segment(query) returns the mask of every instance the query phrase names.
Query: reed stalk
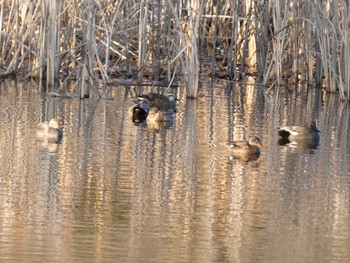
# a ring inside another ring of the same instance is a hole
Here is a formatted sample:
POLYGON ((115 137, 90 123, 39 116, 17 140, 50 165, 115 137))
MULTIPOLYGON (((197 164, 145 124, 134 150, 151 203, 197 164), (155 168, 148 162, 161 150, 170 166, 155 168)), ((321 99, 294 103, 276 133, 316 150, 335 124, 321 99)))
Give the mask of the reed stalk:
MULTIPOLYGON (((114 28, 115 22, 119 13, 118 10, 115 11, 111 22, 109 26, 107 25, 107 21, 109 17, 104 14, 102 5, 100 1, 95 1, 96 5, 98 9, 99 13, 101 13, 101 20, 104 36, 106 40, 104 46, 103 44, 105 56, 104 57, 104 62, 101 61, 99 52, 96 53, 96 59, 100 74, 101 77, 103 81, 103 85, 106 89, 108 79, 109 79, 108 71, 110 62, 110 58, 111 46, 112 37, 111 35, 114 30, 114 28)), ((91 41, 94 45, 90 47, 94 49, 95 53, 97 49, 95 37, 94 38, 95 33, 95 29, 96 25, 92 24, 90 25, 93 35, 90 37, 92 37, 91 41)), ((96 19, 96 17, 94 13, 91 17, 92 18, 96 19)), ((91 60, 91 65, 93 68, 93 60, 91 60)), ((117 3, 117 9, 119 5, 117 3)))
POLYGON ((256 9, 255 2, 256 1, 249 0, 251 1, 246 1, 246 14, 248 19, 247 20, 247 25, 246 36, 250 38, 246 38, 247 42, 248 52, 248 61, 247 61, 250 68, 256 68, 257 64, 257 50, 255 32, 257 32, 257 23, 256 19, 253 19, 253 14, 255 14, 254 10, 256 9))
POLYGON ((349 100, 350 88, 350 58, 349 60, 350 54, 350 40, 349 27, 350 23, 349 12, 349 7, 344 1, 340 5, 340 16, 339 23, 340 27, 339 29, 340 51, 339 55, 338 66, 340 73, 340 81, 339 89, 342 100, 349 100))
POLYGON ((186 43, 187 41, 186 59, 187 60, 186 69, 185 79, 186 85, 186 96, 189 98, 197 98, 198 94, 199 69, 198 50, 198 40, 199 20, 203 11, 203 6, 205 6, 205 0, 201 8, 199 5, 199 1, 189 1, 189 27, 187 32, 187 36, 186 43))
MULTIPOLYGON (((0 29, 1 31, 3 27, 4 15, 4 1, 0 1, 0 29)), ((0 48, 2 45, 3 37, 1 33, 0 36, 0 48)))
POLYGON ((268 43, 269 45, 270 39, 269 34, 271 31, 269 23, 269 18, 268 11, 269 9, 268 2, 266 2, 255 7, 254 9, 256 21, 255 20, 256 26, 256 28, 259 29, 259 34, 256 34, 256 41, 258 44, 256 48, 257 65, 257 69, 260 77, 262 77, 267 63, 267 59, 269 52, 269 48, 268 43))
POLYGON ((284 29, 286 24, 285 17, 289 15, 283 13, 287 10, 282 10, 285 9, 284 2, 281 0, 276 0, 273 9, 272 18, 273 16, 273 25, 277 33, 275 34, 275 38, 272 42, 273 48, 273 56, 274 70, 275 78, 277 82, 277 85, 282 85, 282 71, 284 47, 285 36, 286 34, 284 29))
POLYGON ((232 35, 229 48, 228 57, 228 64, 229 76, 234 79, 238 79, 237 76, 237 70, 236 72, 237 64, 237 57, 236 53, 238 53, 238 44, 239 33, 238 35, 239 29, 239 17, 238 8, 239 6, 238 1, 234 0, 232 4, 233 4, 232 9, 232 35))
POLYGON ((47 68, 46 61, 45 62, 47 48, 45 47, 47 46, 46 35, 47 20, 48 14, 47 15, 48 9, 48 2, 43 2, 41 10, 42 15, 42 19, 40 20, 39 39, 38 47, 39 51, 39 56, 40 62, 38 63, 42 66, 39 69, 39 87, 41 92, 45 87, 46 89, 45 79, 46 81, 46 72, 47 68))
POLYGON ((180 17, 177 12, 173 4, 170 0, 167 0, 167 2, 171 8, 174 17, 176 22, 175 24, 178 29, 179 34, 180 38, 180 44, 179 46, 181 50, 184 50, 183 54, 182 65, 182 71, 185 81, 186 93, 186 97, 191 98, 197 98, 198 94, 199 69, 198 48, 198 36, 199 24, 200 18, 204 11, 205 1, 199 7, 199 2, 193 1, 189 1, 186 11, 188 23, 184 24, 180 22, 180 17))
POLYGON ((83 5, 84 9, 84 17, 86 17, 87 24, 83 23, 83 32, 86 32, 86 34, 83 34, 83 42, 85 43, 82 54, 82 62, 83 72, 80 83, 80 97, 81 99, 92 96, 92 93, 94 85, 94 60, 95 56, 97 56, 96 52, 95 37, 95 29, 96 25, 95 20, 95 7, 92 1, 86 0, 83 5))
POLYGON ((142 82, 145 62, 147 48, 148 44, 147 35, 148 17, 148 13, 150 1, 148 0, 141 0, 140 7, 139 31, 138 50, 138 82, 140 83, 142 82))
POLYGON ((48 0, 48 25, 47 44, 48 42, 47 49, 47 83, 48 87, 54 88, 57 84, 60 66, 60 61, 58 56, 60 45, 60 33, 61 29, 60 16, 62 10, 63 0, 48 0))

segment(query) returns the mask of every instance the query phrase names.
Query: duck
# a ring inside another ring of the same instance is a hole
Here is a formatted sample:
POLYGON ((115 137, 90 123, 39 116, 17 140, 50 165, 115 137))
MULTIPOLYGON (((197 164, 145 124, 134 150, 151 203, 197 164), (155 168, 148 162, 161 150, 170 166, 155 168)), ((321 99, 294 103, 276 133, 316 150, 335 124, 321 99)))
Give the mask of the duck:
POLYGON ((162 94, 154 93, 148 93, 150 94, 146 94, 139 96, 135 99, 135 103, 139 105, 142 104, 147 104, 151 106, 149 107, 155 107, 159 109, 161 111, 171 111, 176 112, 176 103, 178 100, 175 96, 175 95, 171 93, 167 93, 163 95, 162 94))
POLYGON ((236 158, 243 159, 247 160, 256 159, 259 157, 260 153, 263 148, 262 144, 260 140, 257 136, 251 136, 247 142, 246 140, 240 141, 233 141, 228 143, 228 146, 230 150, 231 155, 236 158))
POLYGON ((314 121, 311 121, 308 126, 288 126, 280 127, 278 133, 281 138, 282 139, 286 141, 292 141, 296 142, 301 141, 299 142, 304 142, 308 141, 318 143, 319 139, 319 135, 320 131, 318 130, 314 121))
POLYGON ((51 143, 59 143, 62 139, 63 135, 63 131, 62 130, 59 126, 58 120, 54 118, 47 122, 43 122, 39 124, 38 125, 36 131, 36 136, 38 140, 43 140, 47 141, 51 143))
POLYGON ((147 117, 150 109, 150 106, 146 103, 142 104, 137 104, 133 106, 132 105, 131 111, 131 115, 133 123, 137 124, 141 123, 146 120, 147 117))
POLYGON ((172 114, 168 112, 162 111, 159 108, 155 107, 151 107, 148 113, 147 120, 147 122, 166 122, 171 120, 173 116, 172 115, 172 114))

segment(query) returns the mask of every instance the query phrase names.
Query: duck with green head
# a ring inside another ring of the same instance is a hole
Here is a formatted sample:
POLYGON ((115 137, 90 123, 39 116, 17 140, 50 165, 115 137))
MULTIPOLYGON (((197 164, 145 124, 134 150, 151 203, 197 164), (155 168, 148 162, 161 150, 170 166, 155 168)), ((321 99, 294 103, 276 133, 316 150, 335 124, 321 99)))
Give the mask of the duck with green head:
POLYGON ((278 133, 281 138, 278 143, 282 145, 292 142, 298 143, 301 145, 308 145, 308 146, 313 148, 317 146, 318 145, 320 136, 319 135, 320 131, 318 130, 314 121, 311 121, 308 126, 288 126, 280 127, 278 133))

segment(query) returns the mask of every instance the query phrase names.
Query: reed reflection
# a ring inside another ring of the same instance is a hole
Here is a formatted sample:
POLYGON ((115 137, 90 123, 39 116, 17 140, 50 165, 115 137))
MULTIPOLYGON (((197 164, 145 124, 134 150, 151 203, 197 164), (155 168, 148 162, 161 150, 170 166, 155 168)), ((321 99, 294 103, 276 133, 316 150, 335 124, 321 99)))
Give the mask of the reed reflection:
POLYGON ((87 101, 57 99, 53 101, 45 96, 12 89, 2 89, 0 99, 0 191, 0 221, 2 248, 0 259, 16 261, 39 261, 44 257, 50 257, 51 262, 114 261, 136 262, 142 261, 199 262, 293 261, 304 262, 309 260, 317 262, 336 257, 345 262, 349 260, 350 228, 349 190, 350 184, 349 116, 348 106, 333 107, 336 97, 325 95, 319 100, 304 92, 302 88, 295 94, 276 93, 265 96, 260 88, 232 84, 231 89, 224 86, 206 86, 201 89, 199 99, 178 103, 176 114, 170 128, 160 128, 154 133, 146 121, 136 126, 129 117, 131 96, 126 89, 115 89, 114 101, 99 100, 91 112, 87 101), (276 127, 303 123, 314 118, 321 132, 317 149, 312 149, 314 154, 302 151, 292 151, 277 144, 279 137, 276 127), (37 142, 35 132, 38 119, 48 119, 49 115, 58 116, 64 133, 58 152, 50 156, 37 142), (256 135, 264 147, 256 160, 231 159, 226 142, 245 140, 256 135))

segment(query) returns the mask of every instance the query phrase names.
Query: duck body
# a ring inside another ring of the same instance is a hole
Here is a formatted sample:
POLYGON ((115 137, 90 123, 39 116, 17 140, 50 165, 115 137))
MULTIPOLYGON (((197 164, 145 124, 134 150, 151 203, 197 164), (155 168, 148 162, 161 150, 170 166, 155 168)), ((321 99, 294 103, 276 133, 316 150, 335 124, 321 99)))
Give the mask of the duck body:
POLYGON ((162 111, 158 108, 156 107, 152 107, 149 111, 147 119, 147 122, 165 122, 170 121, 173 117, 173 113, 168 112, 164 111, 162 111))
POLYGON ((174 94, 169 93, 164 95, 156 93, 148 93, 150 94, 145 94, 138 97, 134 102, 140 105, 141 104, 147 104, 151 107, 149 108, 155 107, 162 111, 171 111, 176 112, 176 102, 177 100, 174 94))
POLYGON ((261 149, 263 149, 263 147, 259 138, 255 136, 254 136, 249 139, 249 141, 233 141, 228 144, 228 146, 230 150, 231 155, 236 158, 249 160, 258 158, 260 154, 261 149))
POLYGON ((134 102, 137 104, 131 108, 132 118, 133 123, 140 123, 147 119, 150 122, 163 122, 168 120, 168 116, 176 112, 176 102, 177 100, 174 94, 168 93, 164 95, 156 93, 148 93, 150 94, 145 94, 137 97, 134 102))
POLYGON ((308 127, 298 126, 286 126, 279 128, 279 129, 278 133, 281 138, 280 141, 284 142, 284 144, 288 143, 289 142, 299 142, 304 144, 317 145, 319 141, 319 135, 320 131, 316 128, 316 126, 315 122, 311 122, 308 127))
POLYGON ((36 131, 36 136, 38 140, 46 140, 49 142, 54 143, 58 143, 62 140, 63 134, 62 128, 61 130, 58 123, 59 122, 55 119, 51 119, 50 122, 43 122, 39 124, 38 125, 36 131))

